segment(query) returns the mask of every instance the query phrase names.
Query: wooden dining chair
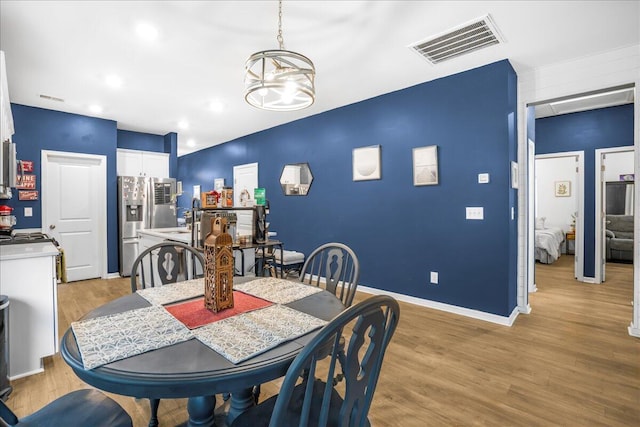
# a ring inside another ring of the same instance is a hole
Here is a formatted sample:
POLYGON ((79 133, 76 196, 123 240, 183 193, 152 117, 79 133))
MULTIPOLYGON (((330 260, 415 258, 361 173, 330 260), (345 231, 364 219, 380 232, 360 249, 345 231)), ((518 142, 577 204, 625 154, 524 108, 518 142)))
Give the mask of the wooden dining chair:
POLYGON ((398 323, 400 311, 397 301, 390 296, 378 295, 354 305, 337 316, 325 326, 303 349, 290 365, 278 394, 245 411, 232 422, 231 427, 285 427, 289 426, 356 427, 369 426, 368 414, 374 394, 385 352, 398 323), (338 390, 332 382, 338 363, 345 373, 345 385, 338 390), (348 337, 344 362, 338 357, 340 338, 346 331, 348 337), (301 373, 309 371, 309 376, 300 381, 301 373), (327 347, 331 348, 329 358, 326 357, 327 347))
POLYGON ((58 427, 63 426, 86 427, 132 427, 132 419, 120 405, 100 391, 89 389, 84 389, 71 392, 55 400, 32 414, 19 419, 4 402, 0 401, 0 420, 10 426, 19 426, 58 427))
MULTIPOLYGON (((203 277, 205 263, 203 255, 194 247, 181 243, 168 241, 159 243, 148 248, 138 255, 132 266, 131 279, 131 286, 132 292, 142 289, 203 277)), ((149 427, 158 427, 157 415, 160 399, 150 399, 150 416, 149 427)))
POLYGON ((323 286, 327 291, 331 292, 339 298, 346 307, 351 306, 354 298, 360 275, 358 258, 352 249, 343 243, 325 243, 314 250, 304 263, 299 279, 303 283, 318 286, 323 286))

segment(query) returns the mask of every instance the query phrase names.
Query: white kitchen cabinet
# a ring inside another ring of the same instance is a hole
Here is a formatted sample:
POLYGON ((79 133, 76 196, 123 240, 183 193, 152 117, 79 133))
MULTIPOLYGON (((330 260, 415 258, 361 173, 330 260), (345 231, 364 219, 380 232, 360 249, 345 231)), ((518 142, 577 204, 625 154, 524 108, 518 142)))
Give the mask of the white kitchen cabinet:
POLYGON ((45 371, 41 358, 55 354, 58 350, 58 322, 57 301, 56 258, 58 251, 51 242, 5 245, 0 246, 0 294, 9 296, 9 318, 8 325, 9 347, 9 378, 12 380, 45 371))
POLYGON ((0 51, 0 142, 10 139, 14 132, 14 127, 9 97, 5 58, 4 52, 0 51))
POLYGON ((163 153, 123 149, 117 149, 117 176, 136 176, 159 177, 163 178, 170 177, 169 172, 169 154, 163 153))

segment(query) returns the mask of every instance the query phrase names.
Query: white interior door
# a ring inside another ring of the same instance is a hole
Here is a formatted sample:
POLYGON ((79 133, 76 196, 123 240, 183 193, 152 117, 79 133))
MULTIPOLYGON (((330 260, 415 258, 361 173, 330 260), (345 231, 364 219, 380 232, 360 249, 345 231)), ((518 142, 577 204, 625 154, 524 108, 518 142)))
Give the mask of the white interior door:
POLYGON ((100 277, 106 277, 106 187, 106 156, 47 151, 42 150, 42 230, 56 239, 64 250, 66 262, 68 282, 100 277))
MULTIPOLYGON (((249 200, 253 201, 254 189, 258 187, 258 163, 251 163, 233 167, 233 184, 234 206, 242 206, 242 201, 246 199, 248 193, 249 200)), ((238 234, 243 235, 252 235, 253 219, 252 211, 238 211, 238 220, 237 224, 238 234)))

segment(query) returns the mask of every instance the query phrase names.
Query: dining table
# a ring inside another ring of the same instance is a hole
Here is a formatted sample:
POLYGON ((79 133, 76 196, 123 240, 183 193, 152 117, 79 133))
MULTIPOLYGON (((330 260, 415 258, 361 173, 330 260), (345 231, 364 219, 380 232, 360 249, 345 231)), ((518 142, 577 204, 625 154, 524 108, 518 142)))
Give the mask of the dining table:
POLYGON ((78 377, 88 384, 104 391, 139 398, 159 399, 172 398, 187 398, 188 427, 214 426, 215 394, 231 394, 225 421, 229 424, 241 413, 254 404, 253 387, 284 376, 290 364, 321 327, 346 308, 335 295, 320 288, 285 279, 235 277, 233 285, 234 308, 214 313, 203 309, 204 278, 144 290, 121 297, 96 308, 71 325, 62 338, 60 349, 62 357, 78 377))

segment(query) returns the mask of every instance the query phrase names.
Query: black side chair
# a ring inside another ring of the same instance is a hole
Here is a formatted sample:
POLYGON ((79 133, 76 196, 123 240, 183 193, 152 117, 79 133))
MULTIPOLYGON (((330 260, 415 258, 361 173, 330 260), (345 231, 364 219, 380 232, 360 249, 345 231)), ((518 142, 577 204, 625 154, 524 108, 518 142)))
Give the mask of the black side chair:
MULTIPOLYGON (((195 248, 179 242, 162 242, 145 249, 134 261, 131 274, 131 285, 132 293, 139 289, 165 285, 171 283, 203 277, 205 261, 203 255, 195 248)), ((150 416, 149 427, 159 426, 157 416, 160 399, 150 399, 150 416)))
POLYGON ((0 401, 0 420, 10 426, 27 427, 58 427, 62 426, 85 427, 133 427, 132 419, 119 404, 99 391, 91 389, 73 391, 63 396, 50 403, 36 412, 19 420, 15 414, 8 408, 4 402, 0 401))
POLYGON ((347 308, 352 305, 359 279, 359 262, 357 257, 351 248, 341 243, 328 243, 322 245, 314 250, 304 263, 299 280, 303 283, 311 285, 320 286, 322 282, 325 282, 326 290, 335 294, 347 308))
POLYGON ((279 393, 260 404, 250 408, 235 419, 230 427, 286 427, 293 426, 316 427, 356 427, 369 426, 368 413, 371 405, 385 352, 399 320, 399 306, 396 300, 389 296, 379 294, 349 308, 337 316, 323 328, 304 348, 289 367, 279 393), (341 363, 338 357, 340 337, 346 329, 352 333, 347 341, 345 364, 342 368, 345 372, 345 386, 342 394, 335 389, 333 383, 337 362, 341 363), (306 371, 310 373, 298 384, 301 374, 306 371), (331 349, 330 357, 326 358, 329 345, 331 349))

